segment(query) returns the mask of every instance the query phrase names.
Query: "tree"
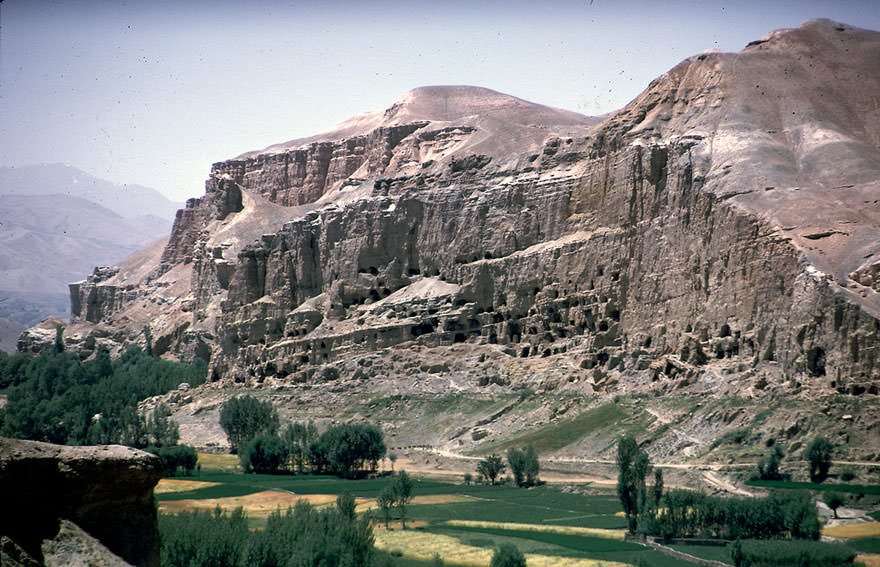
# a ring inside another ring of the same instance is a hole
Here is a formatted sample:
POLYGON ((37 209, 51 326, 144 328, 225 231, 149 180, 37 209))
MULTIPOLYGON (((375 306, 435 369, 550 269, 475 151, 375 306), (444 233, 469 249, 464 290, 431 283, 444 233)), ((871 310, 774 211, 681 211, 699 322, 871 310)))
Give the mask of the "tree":
POLYGON ((399 511, 402 525, 402 529, 405 529, 405 522, 406 508, 413 496, 413 482, 405 470, 401 470, 395 478, 391 486, 395 504, 399 511))
POLYGON ((508 450, 507 459, 516 485, 522 487, 528 487, 536 485, 540 482, 538 478, 539 464, 537 455, 532 445, 527 445, 520 449, 512 448, 508 450))
POLYGON ((524 556, 520 550, 514 545, 509 543, 505 543, 495 550, 490 563, 490 567, 526 567, 526 561, 524 556))
POLYGON ((179 439, 179 428, 177 424, 170 420, 171 410, 163 403, 159 403, 154 410, 146 424, 147 434, 151 439, 153 445, 157 447, 175 446, 179 439))
POLYGON ((478 474, 488 482, 491 484, 495 484, 499 475, 504 472, 505 467, 501 458, 493 453, 478 462, 477 469, 478 474))
POLYGON ((804 453, 804 457, 809 463, 809 474, 812 482, 822 482, 827 478, 831 463, 831 454, 833 447, 828 440, 821 436, 816 436, 807 447, 804 453))
POLYGON ((653 498, 654 509, 659 508, 662 498, 664 487, 664 482, 662 470, 659 468, 654 469, 654 483, 652 488, 653 498))
POLYGON ((179 445, 179 446, 155 448, 148 448, 149 452, 154 452, 161 459, 166 476, 176 476, 178 469, 182 468, 187 475, 191 474, 192 470, 196 468, 198 461, 197 453, 193 447, 185 445, 179 445))
POLYGON ((393 475, 394 471, 394 465, 397 459, 397 455, 395 453, 391 452, 388 454, 388 458, 391 464, 391 472, 393 475))
POLYGON ((252 472, 260 474, 276 474, 288 460, 287 448, 282 440, 277 436, 264 434, 251 439, 242 449, 239 453, 240 461, 245 472, 252 472))
POLYGON ((638 528, 640 515, 646 508, 646 489, 645 478, 650 468, 650 463, 647 453, 640 449, 633 435, 627 434, 619 440, 617 456, 618 476, 617 492, 627 520, 629 532, 635 534, 638 528))
POLYGON ((233 453, 237 453, 247 442, 261 434, 274 435, 278 432, 279 421, 277 413, 270 401, 262 402, 249 394, 228 400, 224 405, 220 414, 220 424, 226 433, 233 453))
POLYGON ((468 486, 472 484, 473 478, 472 474, 468 472, 469 473, 464 473, 463 478, 464 483, 468 486))
POLYGON ((54 344, 54 353, 60 353, 65 351, 65 345, 63 337, 64 327, 59 323, 56 327, 56 334, 54 344))
POLYGON ((389 485, 382 489, 376 499, 378 507, 382 515, 386 529, 388 529, 391 509, 394 505, 395 501, 395 496, 393 488, 389 485))
POLYGON ((309 421, 308 423, 293 422, 288 424, 283 431, 281 437, 287 447, 290 460, 290 470, 302 474, 305 469, 305 465, 309 455, 309 448, 312 443, 318 439, 317 429, 313 422, 309 421))
POLYGON ((377 468, 378 461, 384 457, 386 451, 386 447, 381 429, 373 424, 340 424, 329 427, 312 446, 313 467, 318 470, 326 466, 332 472, 340 476, 347 477, 361 474, 367 468, 374 473, 377 468))
POLYGON ((830 492, 825 494, 824 499, 825 504, 833 511, 834 518, 838 518, 837 509, 845 503, 844 497, 839 493, 834 492, 830 492))

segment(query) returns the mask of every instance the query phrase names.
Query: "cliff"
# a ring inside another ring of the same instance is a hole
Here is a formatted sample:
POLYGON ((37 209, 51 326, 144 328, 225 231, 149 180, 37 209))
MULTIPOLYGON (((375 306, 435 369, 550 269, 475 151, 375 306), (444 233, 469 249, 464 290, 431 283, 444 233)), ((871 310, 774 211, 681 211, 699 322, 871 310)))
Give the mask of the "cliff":
POLYGON ((0 516, 0 555, 4 563, 27 565, 43 562, 48 565, 91 565, 95 564, 124 565, 123 560, 134 566, 159 567, 159 545, 153 488, 163 474, 157 457, 140 451, 121 446, 69 447, 37 442, 0 438, 0 497, 4 511, 0 516))
MULTIPOLYGON (((875 395, 880 391, 880 199, 880 33, 817 19, 795 29, 777 31, 735 53, 709 52, 687 59, 654 82, 630 104, 602 122, 475 87, 431 87, 413 90, 383 113, 358 117, 329 133, 268 148, 213 165, 204 195, 179 212, 167 247, 71 286, 74 320, 65 337, 84 354, 142 339, 143 326, 150 324, 155 352, 210 359, 213 379, 241 381, 310 381, 347 361, 402 344, 449 345, 465 342, 505 357, 489 380, 591 391, 626 389, 728 388, 741 393, 820 391, 875 395), (536 361, 550 358, 552 370, 535 374, 536 361)), ((36 332, 23 336, 22 348, 38 348, 43 340, 36 332)))

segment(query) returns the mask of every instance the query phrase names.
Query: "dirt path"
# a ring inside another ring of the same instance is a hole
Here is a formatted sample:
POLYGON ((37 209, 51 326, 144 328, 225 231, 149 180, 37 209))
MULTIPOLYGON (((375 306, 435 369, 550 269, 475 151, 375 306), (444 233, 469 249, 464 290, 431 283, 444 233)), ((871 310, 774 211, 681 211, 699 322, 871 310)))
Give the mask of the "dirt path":
MULTIPOLYGON (((443 449, 427 448, 409 449, 409 455, 398 457, 396 467, 422 476, 447 479, 462 479, 465 473, 475 474, 476 463, 483 457, 462 454, 443 449)), ((559 465, 594 465, 613 466, 617 463, 612 460, 577 458, 549 458, 540 460, 544 471, 541 475, 542 480, 549 483, 558 484, 571 483, 610 486, 616 485, 616 479, 583 473, 578 471, 566 472, 557 470, 549 471, 545 469, 559 465)), ((754 493, 735 485, 719 473, 724 470, 755 467, 754 463, 730 464, 702 464, 658 463, 654 467, 695 471, 701 476, 706 484, 718 490, 743 496, 754 496, 754 493)))

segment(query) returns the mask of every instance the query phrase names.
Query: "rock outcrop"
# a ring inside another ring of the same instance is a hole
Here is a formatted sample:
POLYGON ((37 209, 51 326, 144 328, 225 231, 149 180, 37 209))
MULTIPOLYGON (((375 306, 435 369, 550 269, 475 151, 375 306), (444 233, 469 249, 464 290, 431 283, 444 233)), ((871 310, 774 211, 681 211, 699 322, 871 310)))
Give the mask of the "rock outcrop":
POLYGON ((38 442, 0 438, 0 500, 3 504, 3 512, 0 516, 0 551, 5 561, 27 565, 45 560, 46 565, 96 564, 97 558, 105 565, 129 564, 141 567, 159 567, 159 544, 153 488, 163 474, 157 457, 134 449, 120 446, 70 447, 38 442))
POLYGON ((75 321, 65 336, 85 353, 137 339, 148 322, 160 352, 209 358, 215 380, 311 380, 320 366, 412 341, 430 345, 477 343, 506 352, 511 369, 536 357, 558 357, 558 385, 574 383, 591 392, 640 383, 660 392, 692 383, 710 361, 742 376, 742 388, 757 392, 771 383, 856 394, 877 394, 880 387, 880 293, 877 286, 880 246, 880 34, 817 19, 792 30, 779 30, 735 53, 705 53, 688 59, 655 81, 629 105, 602 122, 474 87, 417 88, 383 113, 359 117, 325 135, 272 147, 214 165, 204 196, 179 213, 169 243, 148 272, 100 273, 71 288, 75 321))

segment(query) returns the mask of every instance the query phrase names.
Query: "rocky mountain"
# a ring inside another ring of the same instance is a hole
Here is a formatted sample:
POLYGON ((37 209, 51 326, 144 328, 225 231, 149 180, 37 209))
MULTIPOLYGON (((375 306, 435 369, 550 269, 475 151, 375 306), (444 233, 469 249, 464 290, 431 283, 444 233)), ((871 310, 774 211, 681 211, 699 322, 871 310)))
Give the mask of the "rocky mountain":
POLYGON ((133 186, 119 187, 64 165, 0 168, 0 197, 4 201, 0 213, 0 316, 28 327, 51 315, 66 318, 69 311, 68 282, 84 279, 96 266, 112 264, 168 233, 175 205, 153 190, 133 186))
MULTIPOLYGON (((778 30, 734 53, 708 52, 689 58, 659 78, 626 107, 603 120, 545 107, 478 87, 427 87, 413 90, 382 113, 357 117, 330 133, 277 145, 213 165, 204 196, 178 212, 169 241, 71 285, 72 321, 64 336, 86 356, 101 346, 117 351, 127 341, 143 341, 143 326, 149 323, 156 353, 209 359, 214 381, 277 384, 371 378, 375 354, 388 358, 383 375, 415 382, 448 372, 443 361, 467 364, 471 389, 491 385, 592 393, 634 391, 668 394, 676 390, 756 397, 844 393, 874 400, 880 389, 880 121, 880 33, 816 19, 794 29, 778 30), (437 368, 424 368, 413 351, 428 347, 439 359, 437 368)), ((54 339, 54 330, 30 330, 21 346, 36 349, 54 339)))

